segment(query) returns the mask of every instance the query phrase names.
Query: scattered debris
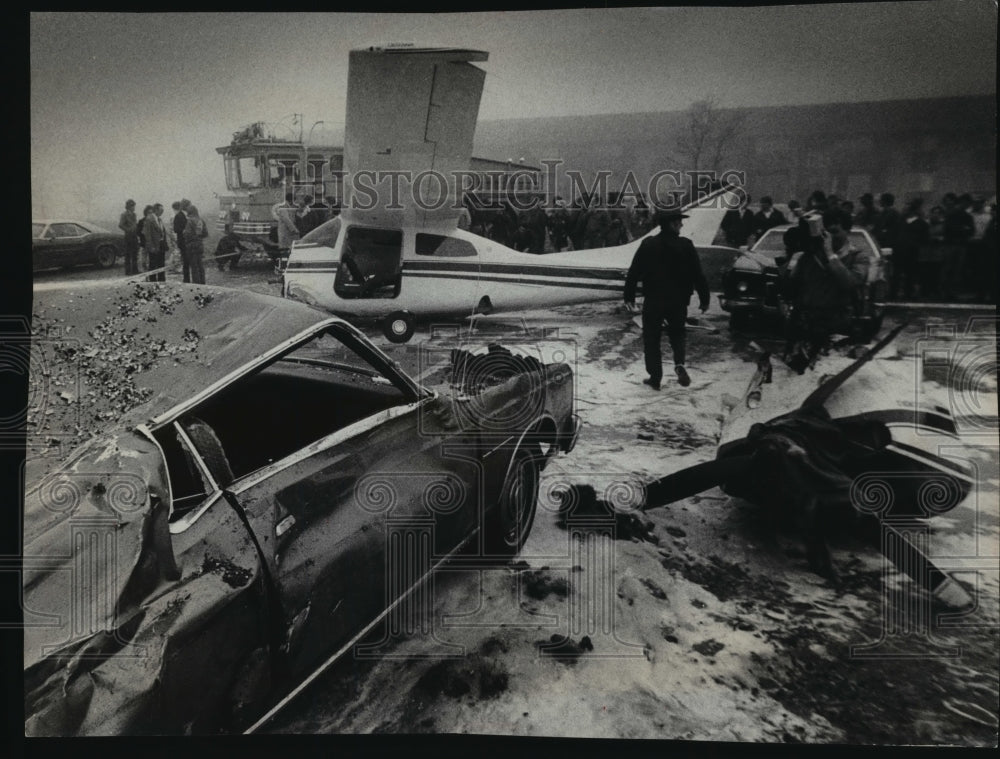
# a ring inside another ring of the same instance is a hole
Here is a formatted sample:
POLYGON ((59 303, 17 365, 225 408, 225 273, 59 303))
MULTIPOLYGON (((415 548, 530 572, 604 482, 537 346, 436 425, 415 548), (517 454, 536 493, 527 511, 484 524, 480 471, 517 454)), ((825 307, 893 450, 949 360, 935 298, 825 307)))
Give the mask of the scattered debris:
POLYGON ((653 597, 662 600, 667 600, 667 593, 656 583, 652 579, 642 578, 641 581, 653 597))
POLYGON ((528 597, 538 600, 542 600, 551 594, 563 599, 568 595, 569 589, 568 581, 563 577, 554 576, 544 568, 539 570, 523 571, 519 573, 524 590, 528 597))
POLYGON ((594 486, 573 484, 553 494, 559 502, 557 526, 563 529, 600 529, 604 527, 600 518, 607 518, 607 528, 612 529, 614 539, 647 542, 658 545, 660 541, 655 535, 653 522, 634 513, 617 511, 613 506, 603 499, 598 499, 594 486), (581 527, 573 525, 578 519, 581 527))
MULTIPOLYGON (((149 400, 154 391, 141 385, 141 375, 160 359, 196 355, 200 341, 199 333, 191 328, 183 329, 178 343, 154 338, 140 326, 157 320, 156 315, 170 315, 183 299, 181 294, 154 284, 137 283, 133 289, 120 297, 107 312, 107 316, 88 332, 86 338, 69 337, 71 325, 66 325, 64 319, 42 313, 33 313, 32 332, 35 337, 36 362, 46 367, 29 378, 32 394, 39 399, 28 408, 28 423, 36 434, 43 434, 51 429, 58 429, 64 435, 72 429, 74 442, 93 436, 134 408, 149 400), (66 420, 65 414, 76 414, 78 419, 66 420), (53 418, 59 408, 62 421, 53 418)), ((210 302, 212 296, 196 295, 200 307, 210 302)))
POLYGON ((702 641, 692 646, 692 649, 705 656, 713 656, 726 647, 721 643, 713 639, 707 639, 709 640, 702 641))
POLYGON ((202 570, 204 573, 215 572, 221 570, 221 575, 223 582, 234 588, 245 586, 249 580, 254 576, 251 570, 240 567, 228 560, 214 557, 206 555, 202 564, 202 570))
POLYGON ((571 637, 554 634, 546 641, 539 641, 535 643, 539 649, 541 655, 553 657, 562 663, 569 665, 575 665, 580 656, 585 652, 590 652, 594 650, 593 644, 589 636, 583 636, 578 642, 574 642, 571 637))

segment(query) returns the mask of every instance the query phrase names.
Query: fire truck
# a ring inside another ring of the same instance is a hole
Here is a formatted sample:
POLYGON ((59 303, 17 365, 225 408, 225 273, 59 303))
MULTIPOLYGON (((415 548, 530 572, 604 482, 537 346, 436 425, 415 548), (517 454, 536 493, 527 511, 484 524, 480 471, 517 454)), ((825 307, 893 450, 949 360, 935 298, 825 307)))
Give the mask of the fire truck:
MULTIPOLYGON (((245 243, 261 245, 272 259, 278 257, 277 226, 273 208, 285 201, 286 194, 291 193, 296 204, 305 196, 311 196, 319 207, 320 214, 329 217, 338 213, 342 197, 343 161, 343 146, 334 144, 306 144, 300 132, 298 138, 278 137, 265 122, 257 122, 235 132, 230 144, 216 149, 223 159, 227 193, 219 196, 217 226, 220 231, 231 230, 245 243)), ((488 188, 507 187, 506 177, 514 177, 518 194, 542 192, 543 176, 541 168, 510 160, 500 161, 472 157, 469 170, 480 176, 481 186, 488 189, 476 193, 481 202, 489 203, 489 196, 498 193, 488 188)))
POLYGON ((311 196, 315 203, 324 203, 329 207, 328 216, 336 211, 340 204, 343 146, 326 144, 307 145, 300 139, 276 137, 264 122, 256 122, 234 133, 231 144, 215 149, 223 158, 227 193, 219 196, 217 226, 220 232, 230 228, 243 242, 260 244, 273 257, 277 255, 277 223, 273 208, 285 201, 286 194, 291 193, 296 204, 304 196, 311 196))

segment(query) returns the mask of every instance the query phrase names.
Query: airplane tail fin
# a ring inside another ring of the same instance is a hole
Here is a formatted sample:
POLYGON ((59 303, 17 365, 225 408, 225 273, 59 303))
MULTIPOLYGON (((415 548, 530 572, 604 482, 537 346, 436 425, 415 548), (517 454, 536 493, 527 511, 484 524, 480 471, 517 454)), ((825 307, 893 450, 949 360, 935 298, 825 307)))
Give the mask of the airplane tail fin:
POLYGON ((690 217, 684 221, 682 234, 692 240, 696 247, 709 246, 713 244, 725 214, 728 210, 740 208, 743 189, 733 184, 726 184, 686 205, 683 210, 690 217))
POLYGON ((471 63, 488 59, 487 52, 454 48, 376 47, 351 51, 349 61, 344 157, 345 183, 345 212, 363 223, 410 225, 457 222, 461 197, 455 172, 468 172, 485 72, 471 63), (414 179, 423 172, 430 172, 414 186, 399 179, 394 192, 391 178, 378 182, 371 173, 362 178, 359 172, 381 172, 402 171, 414 179), (412 200, 414 190, 426 201, 421 207, 412 200), (442 188, 437 175, 447 179, 442 188))

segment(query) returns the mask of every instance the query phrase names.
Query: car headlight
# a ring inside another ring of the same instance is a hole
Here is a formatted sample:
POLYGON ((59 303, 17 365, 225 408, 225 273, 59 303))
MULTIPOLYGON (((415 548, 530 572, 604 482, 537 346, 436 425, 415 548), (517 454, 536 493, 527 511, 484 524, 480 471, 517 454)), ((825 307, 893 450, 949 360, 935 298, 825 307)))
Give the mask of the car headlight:
POLYGON ((739 281, 737 285, 737 291, 741 293, 746 293, 749 287, 746 281, 739 281))

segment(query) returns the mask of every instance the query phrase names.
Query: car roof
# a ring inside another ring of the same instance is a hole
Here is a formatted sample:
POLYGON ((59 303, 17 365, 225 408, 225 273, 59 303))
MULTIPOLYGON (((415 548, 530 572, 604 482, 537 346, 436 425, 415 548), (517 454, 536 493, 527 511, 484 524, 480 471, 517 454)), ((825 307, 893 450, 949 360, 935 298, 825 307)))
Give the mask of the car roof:
MULTIPOLYGON (((261 363, 263 354, 327 323, 344 321, 323 311, 294 301, 243 290, 192 284, 123 282, 99 286, 70 283, 66 288, 34 292, 34 332, 46 335, 47 342, 60 341, 75 349, 56 368, 71 377, 79 376, 97 395, 94 405, 76 410, 84 424, 102 428, 121 422, 130 426, 156 418, 230 377, 234 372, 261 363), (120 391, 102 406, 100 385, 119 387, 120 391)), ((54 410, 66 405, 57 397, 47 399, 54 410)))
POLYGON ((70 223, 77 224, 88 227, 94 227, 95 225, 89 222, 80 221, 71 219, 56 218, 58 219, 33 219, 31 224, 43 224, 47 225, 57 223, 70 223))

